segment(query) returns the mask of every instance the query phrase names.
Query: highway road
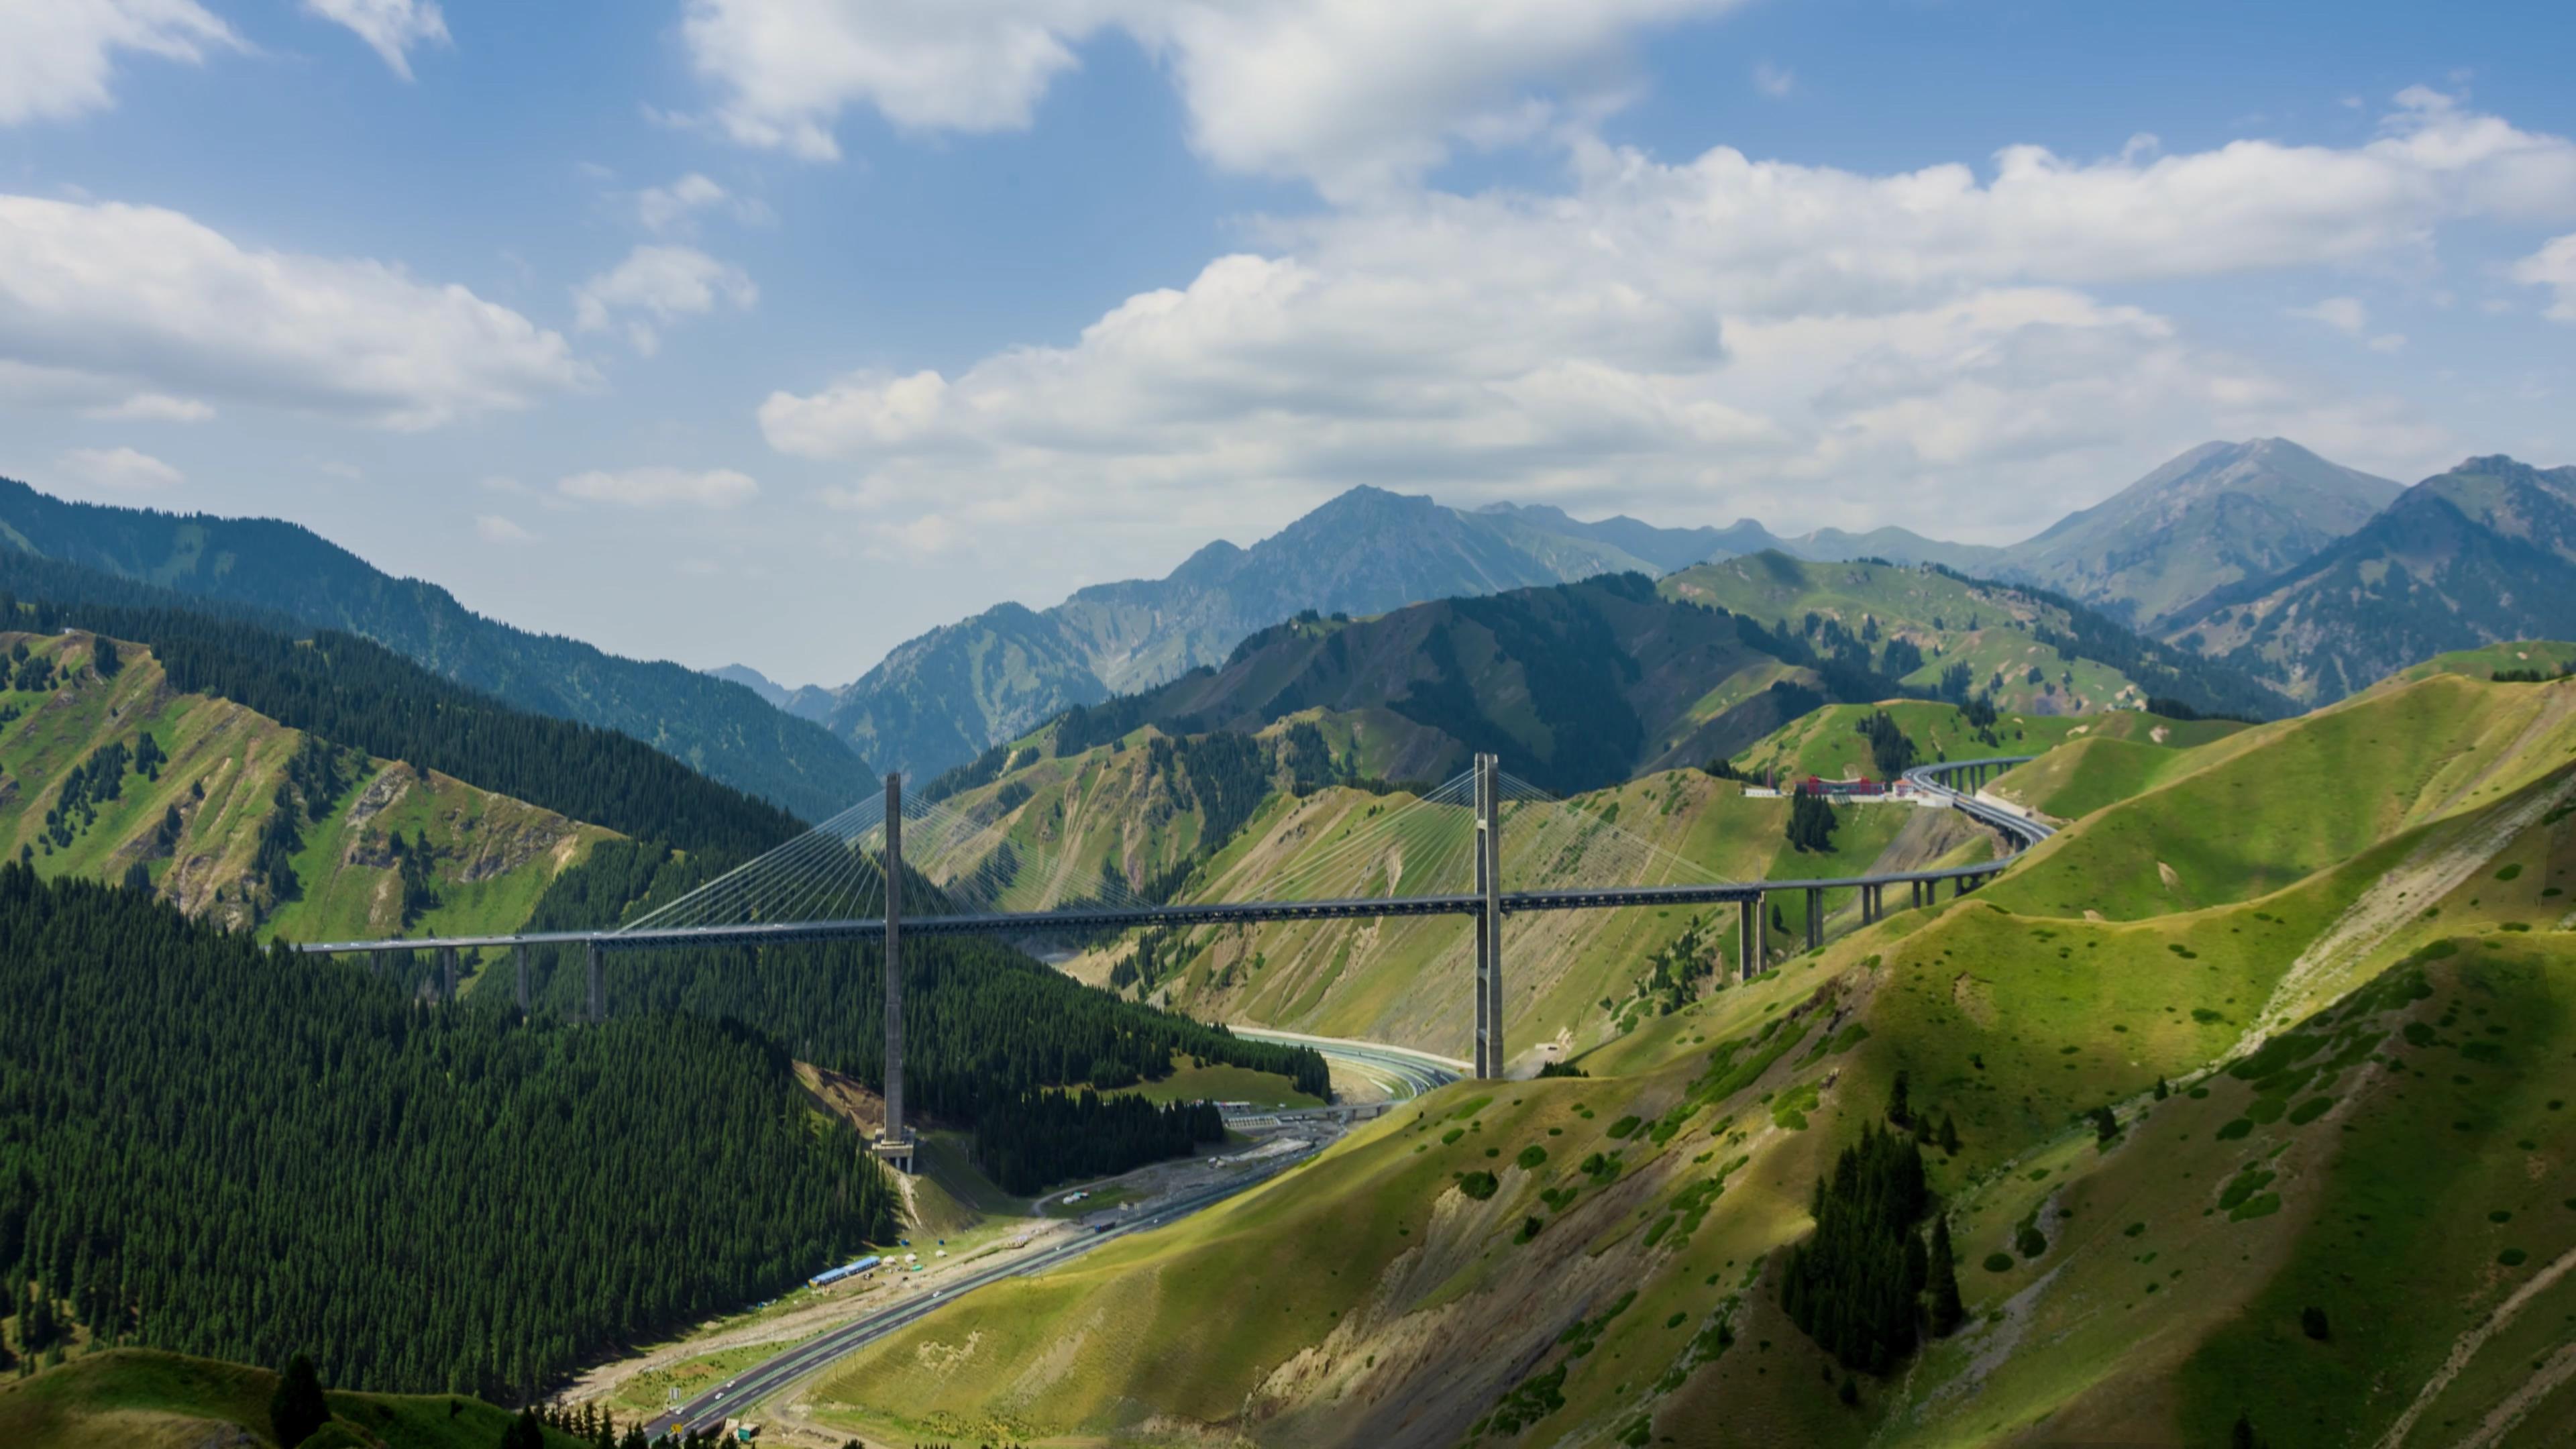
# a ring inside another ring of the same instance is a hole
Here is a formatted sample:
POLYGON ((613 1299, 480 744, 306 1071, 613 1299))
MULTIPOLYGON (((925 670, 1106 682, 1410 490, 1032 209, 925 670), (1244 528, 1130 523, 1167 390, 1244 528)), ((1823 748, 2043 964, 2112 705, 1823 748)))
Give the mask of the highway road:
POLYGON ((838 1360, 918 1320, 970 1292, 1008 1278, 1046 1271, 1126 1236, 1168 1223, 1248 1190, 1311 1158, 1314 1148, 1281 1159, 1257 1173, 1137 1210, 1104 1232, 1088 1233, 1048 1248, 1016 1255, 938 1290, 888 1306, 810 1339, 736 1376, 725 1385, 687 1402, 676 1412, 656 1416, 646 1424, 647 1438, 713 1429, 782 1392, 838 1360))
POLYGON ((1379 1043, 1314 1036, 1265 1028, 1234 1025, 1227 1029, 1242 1038, 1311 1047, 1328 1058, 1344 1063, 1391 1086, 1394 1100, 1407 1100, 1460 1079, 1473 1069, 1470 1063, 1415 1050, 1379 1043))

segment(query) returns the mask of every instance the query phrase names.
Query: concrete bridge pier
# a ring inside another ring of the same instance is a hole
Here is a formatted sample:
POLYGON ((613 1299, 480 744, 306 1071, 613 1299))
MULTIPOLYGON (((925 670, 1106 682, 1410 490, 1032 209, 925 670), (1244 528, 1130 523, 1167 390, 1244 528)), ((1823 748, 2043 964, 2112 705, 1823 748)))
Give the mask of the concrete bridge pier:
POLYGON ((531 1009, 530 981, 526 949, 523 945, 512 945, 511 953, 516 979, 516 998, 518 1009, 524 1014, 531 1009))
POLYGON ((1865 884, 1860 887, 1860 905, 1863 926, 1875 923, 1879 916, 1879 887, 1871 884, 1865 884))
POLYGON ((604 1023, 606 1015, 606 1004, 603 967, 603 951, 599 942, 594 938, 586 943, 586 989, 585 1006, 587 1019, 594 1024, 604 1023))
POLYGON ((458 995, 459 966, 457 949, 453 945, 439 948, 440 989, 440 1000, 445 1003, 455 1003, 458 995))
POLYGON ((1758 892, 1740 901, 1739 936, 1739 971, 1742 980, 1751 981, 1763 968, 1767 934, 1762 895, 1758 892))
POLYGON ((872 1147, 873 1154, 899 1172, 911 1172, 914 1158, 914 1138, 904 1120, 902 1013, 903 972, 900 945, 902 862, 902 807, 900 774, 888 773, 885 783, 883 872, 886 892, 882 944, 882 971, 885 992, 884 1013, 885 1034, 883 1098, 885 1106, 884 1130, 872 1147))
POLYGON ((1475 828, 1475 885, 1478 901, 1476 912, 1475 1069, 1479 1079, 1495 1079, 1504 1076, 1507 1057, 1503 1027, 1504 999, 1501 964, 1502 944, 1502 914, 1500 908, 1499 780, 1497 755, 1479 754, 1473 760, 1475 828))
POLYGON ((1825 891, 1819 887, 1809 887, 1806 892, 1806 949, 1813 950, 1820 948, 1823 942, 1825 891))

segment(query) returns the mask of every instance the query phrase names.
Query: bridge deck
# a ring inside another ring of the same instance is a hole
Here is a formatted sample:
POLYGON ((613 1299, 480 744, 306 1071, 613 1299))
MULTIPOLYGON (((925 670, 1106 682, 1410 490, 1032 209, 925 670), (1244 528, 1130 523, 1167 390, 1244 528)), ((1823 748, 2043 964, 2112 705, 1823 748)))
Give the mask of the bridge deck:
MULTIPOLYGON (((905 917, 901 928, 907 935, 1084 933, 1133 927, 1474 914, 1481 906, 1480 896, 1461 894, 1309 901, 1184 903, 1130 908, 1072 908, 1037 912, 905 917)), ((455 937, 305 943, 295 949, 306 953, 331 954, 431 949, 595 944, 603 950, 638 950, 693 945, 763 945, 882 937, 884 920, 865 919, 713 925, 665 929, 537 932, 455 937)), ((2000 873, 2013 857, 2001 860, 1933 870, 1805 879, 1671 884, 1567 891, 1502 892, 1499 899, 1505 914, 1757 901, 1771 893, 1949 881, 1974 882, 2000 873)), ((2048 827, 1947 789, 1936 776, 1972 768, 2009 765, 2027 756, 1942 763, 1908 770, 1908 778, 1947 797, 1952 806, 2024 843, 2034 843, 2051 833, 2048 827)))

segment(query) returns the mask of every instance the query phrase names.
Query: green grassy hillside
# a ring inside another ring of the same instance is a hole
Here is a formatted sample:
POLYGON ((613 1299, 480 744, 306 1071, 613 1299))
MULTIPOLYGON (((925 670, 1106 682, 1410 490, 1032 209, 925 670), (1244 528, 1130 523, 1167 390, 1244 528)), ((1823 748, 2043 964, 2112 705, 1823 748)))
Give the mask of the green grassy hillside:
POLYGON ((2483 647, 2444 653, 2391 675, 2373 688, 2386 688, 2439 674, 2458 674, 2477 679, 2492 679, 2497 673, 2531 671, 2550 676, 2576 667, 2576 643, 2550 640, 2525 640, 2490 644, 2483 647))
POLYGON ((2204 710, 2276 712, 2282 702, 2233 669, 2148 641, 2068 601, 2039 591, 1971 580, 1938 569, 1866 562, 1818 563, 1768 551, 1699 565, 1662 579, 1658 590, 1671 597, 1744 614, 1821 644, 1830 630, 1859 638, 1883 664, 1887 645, 1898 641, 1921 654, 1920 664, 1886 670, 1904 685, 1932 694, 1963 665, 1965 687, 1949 697, 1983 691, 2006 713, 2061 715, 2143 706, 2151 696, 2186 696, 2204 710))
MULTIPOLYGON (((202 1445, 274 1446, 267 1406, 278 1380, 270 1370, 141 1349, 122 1349, 75 1356, 60 1366, 0 1387, 0 1441, 16 1449, 165 1449, 202 1445)), ((344 1444, 382 1443, 389 1449, 491 1449, 513 1415, 478 1398, 334 1392, 327 1395, 344 1444)), ((547 1429, 547 1445, 575 1449, 581 1440, 547 1429)))
MULTIPOLYGON (((2313 717, 2176 749, 2165 779, 2086 818, 1977 895, 1899 914, 1578 1053, 1589 1079, 1457 1084, 1363 1130, 1277 1185, 1049 1276, 979 1294, 860 1354, 812 1393, 820 1420, 868 1438, 1093 1435, 1144 1443, 1702 1445, 2228 1444, 2239 1415, 2269 1445, 2543 1445, 2576 1433, 2576 1112, 2565 1064, 2575 1056, 2576 684, 2516 687, 2444 675, 2313 717), (1887 1121, 1901 1072, 1935 1204, 1950 1226, 1966 1322, 1877 1374, 1834 1363, 1783 1308, 1790 1247, 1810 1242, 1812 1187, 1840 1150, 1887 1121), (2282 862, 2188 903, 2121 895, 2113 867, 2141 832, 2214 855, 2232 830, 2282 862), (2366 797, 2359 807, 2286 805, 2304 788, 2366 797), (2067 909, 2102 876, 2116 912, 2067 909)), ((1318 836, 1347 808, 1319 796, 1303 805, 1318 836)), ((1651 780, 1621 798, 1622 822, 1653 799, 1651 780)))
MULTIPOLYGON (((2566 762, 2568 721, 2576 712, 2576 684, 2498 685, 2445 674, 2368 695, 2300 719, 2243 731, 2191 751, 2154 773, 2152 788, 2097 811, 2035 852, 2058 867, 1998 883, 1993 898, 2023 912, 2135 918, 2256 897, 2346 860, 2416 824, 2512 793, 2566 762)), ((2117 785, 2096 782, 2085 787, 2109 794, 2117 785)))
POLYGON ((162 894, 192 915, 295 939, 507 930, 524 923, 548 883, 610 833, 410 765, 342 753, 338 787, 320 817, 299 820, 300 846, 290 853, 298 893, 282 901, 255 868, 263 830, 278 806, 278 788, 307 736, 229 701, 173 691, 151 653, 133 644, 115 646, 120 665, 108 679, 97 673, 92 635, 0 635, 0 657, 23 645, 29 660, 12 668, 6 682, 47 685, 0 692, 0 848, 11 857, 25 852, 41 874, 120 880, 139 862, 162 894), (428 840, 431 904, 417 908, 406 927, 399 863, 391 847, 397 833, 410 846, 428 840), (92 786, 58 826, 49 824, 73 778, 104 757, 116 769, 113 799, 92 786), (162 758, 149 774, 133 767, 147 733, 162 758))
POLYGON ((1860 725, 1875 714, 1885 713, 1912 744, 1915 763, 1984 757, 2040 754, 2064 745, 2086 741, 2117 741, 2162 753, 2223 738, 2245 727, 2231 721, 2175 721, 2129 709, 2079 717, 2001 712, 1991 726, 1975 727, 1958 706, 1938 702, 1900 699, 1871 704, 1829 706, 1800 717, 1738 753, 1732 761, 1738 769, 1758 777, 1792 780, 1813 776, 1829 779, 1886 778, 1860 725))

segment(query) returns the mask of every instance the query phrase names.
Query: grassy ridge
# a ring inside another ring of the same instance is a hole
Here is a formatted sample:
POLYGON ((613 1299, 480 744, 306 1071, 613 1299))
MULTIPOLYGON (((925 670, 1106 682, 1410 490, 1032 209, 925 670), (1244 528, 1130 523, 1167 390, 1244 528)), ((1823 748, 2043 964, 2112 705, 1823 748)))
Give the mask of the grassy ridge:
MULTIPOLYGON (((122 1349, 75 1357, 60 1367, 0 1388, 0 1441, 18 1449, 77 1449, 228 1442, 226 1434, 247 1434, 253 1444, 273 1444, 267 1406, 278 1380, 270 1370, 143 1349, 122 1349)), ((337 1424, 364 1436, 349 1442, 380 1442, 390 1449, 491 1449, 513 1415, 484 1401, 465 1397, 333 1392, 327 1396, 337 1424)), ((544 1441, 557 1449, 576 1449, 581 1441, 548 1429, 544 1441)))
POLYGON ((367 759, 322 820, 301 822, 303 846, 292 858, 302 897, 263 910, 250 877, 260 831, 274 809, 278 783, 305 736, 229 701, 174 692, 148 650, 122 645, 123 667, 107 680, 91 670, 91 637, 0 635, 0 650, 17 641, 57 666, 60 684, 45 691, 0 690, 0 708, 19 711, 0 731, 0 846, 12 858, 25 849, 41 874, 120 880, 133 863, 144 864, 158 891, 190 914, 297 940, 397 934, 405 929, 389 834, 429 839, 432 883, 438 902, 410 927, 414 933, 507 930, 525 921, 548 882, 612 833, 397 762, 367 759), (45 816, 60 798, 65 777, 111 743, 132 748, 147 731, 166 757, 156 781, 128 770, 116 801, 101 802, 67 847, 46 840, 45 816), (175 810, 183 823, 174 841, 159 840, 165 814, 175 810))
POLYGON ((2565 762, 2564 718, 2576 708, 2576 687, 2483 684, 2455 675, 2438 675, 2293 721, 2241 732, 2198 750, 2160 772, 2155 787, 2109 807, 2039 849, 2054 868, 1997 883, 1993 900, 2026 914, 2081 914, 2087 910, 2126 920, 2253 898, 2327 868, 2415 824, 2510 793, 2565 762))

